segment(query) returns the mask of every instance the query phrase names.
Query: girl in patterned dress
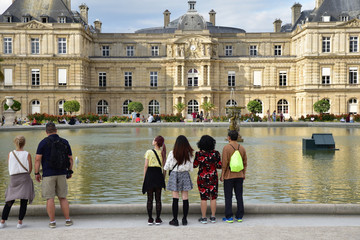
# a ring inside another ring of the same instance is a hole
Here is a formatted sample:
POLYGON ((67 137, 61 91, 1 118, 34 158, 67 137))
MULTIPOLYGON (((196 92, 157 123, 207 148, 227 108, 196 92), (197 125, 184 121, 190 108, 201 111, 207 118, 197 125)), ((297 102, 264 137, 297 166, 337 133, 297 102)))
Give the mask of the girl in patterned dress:
POLYGON ((202 216, 198 221, 202 223, 207 223, 206 213, 207 207, 207 200, 210 200, 211 214, 210 221, 215 224, 216 220, 215 216, 216 210, 216 201, 218 194, 218 178, 217 169, 221 169, 221 159, 219 151, 214 150, 216 142, 215 139, 208 135, 203 135, 197 145, 200 151, 196 152, 193 166, 194 168, 199 167, 197 182, 201 200, 201 210, 202 216))

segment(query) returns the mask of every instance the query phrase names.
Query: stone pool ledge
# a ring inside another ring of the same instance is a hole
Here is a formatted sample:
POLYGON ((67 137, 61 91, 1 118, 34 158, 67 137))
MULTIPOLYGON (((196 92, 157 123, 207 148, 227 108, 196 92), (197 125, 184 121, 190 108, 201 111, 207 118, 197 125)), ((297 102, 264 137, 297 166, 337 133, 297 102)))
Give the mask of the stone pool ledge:
MULTIPOLYGON (((183 123, 172 123, 163 122, 159 123, 100 123, 82 124, 76 125, 58 124, 56 125, 58 129, 73 129, 96 128, 102 128, 125 127, 125 128, 132 127, 228 127, 230 123, 226 122, 200 123, 187 122, 183 123)), ((241 122, 239 127, 305 127, 320 127, 343 128, 360 128, 360 123, 351 123, 329 122, 241 122)), ((0 127, 0 131, 10 131, 43 130, 45 129, 45 125, 32 126, 24 125, 17 126, 3 127, 5 126, 0 127)))
MULTIPOLYGON (((292 214, 299 215, 303 214, 322 215, 360 215, 360 204, 245 204, 245 210, 246 214, 292 214)), ((98 204, 70 205, 70 211, 72 216, 89 215, 108 215, 137 214, 147 214, 145 202, 144 204, 98 204)), ((47 216, 45 205, 28 205, 27 216, 47 216)), ((200 209, 200 204, 190 204, 189 214, 201 214, 200 209)), ((163 204, 162 214, 171 214, 171 204, 163 204)), ((19 206, 14 206, 11 215, 16 217, 18 214, 19 206)), ((224 212, 224 204, 218 204, 217 211, 219 214, 224 212)), ((61 216, 62 215, 60 207, 56 205, 56 214, 61 216)), ((182 211, 181 203, 178 210, 182 211)), ((234 210, 235 212, 235 205, 234 210)))

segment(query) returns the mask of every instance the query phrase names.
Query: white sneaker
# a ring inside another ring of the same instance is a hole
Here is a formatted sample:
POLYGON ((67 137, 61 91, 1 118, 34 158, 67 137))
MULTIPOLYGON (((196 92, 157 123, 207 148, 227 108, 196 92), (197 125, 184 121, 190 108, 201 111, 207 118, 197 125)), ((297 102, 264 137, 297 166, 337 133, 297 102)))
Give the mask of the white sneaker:
POLYGON ((19 229, 23 228, 23 224, 19 224, 18 222, 17 226, 17 229, 19 229))
POLYGON ((0 229, 5 228, 6 227, 6 223, 0 223, 0 229))

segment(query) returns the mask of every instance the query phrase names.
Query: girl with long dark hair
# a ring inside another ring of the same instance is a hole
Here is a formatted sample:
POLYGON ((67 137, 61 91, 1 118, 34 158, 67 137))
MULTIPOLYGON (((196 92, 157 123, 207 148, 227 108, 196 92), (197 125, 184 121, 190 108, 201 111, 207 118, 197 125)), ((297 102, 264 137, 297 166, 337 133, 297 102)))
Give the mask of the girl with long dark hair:
POLYGON ((180 191, 182 196, 183 202, 183 213, 182 224, 187 226, 187 217, 189 209, 188 193, 193 187, 189 172, 193 170, 193 150, 185 136, 179 135, 176 140, 173 151, 170 151, 165 165, 164 170, 171 170, 171 172, 167 186, 168 190, 172 191, 173 201, 172 206, 173 218, 168 224, 175 226, 179 226, 178 218, 178 211, 179 193, 180 191))
POLYGON ((142 190, 143 194, 147 193, 147 204, 148 220, 148 224, 150 225, 154 224, 154 220, 152 216, 153 202, 153 198, 155 193, 156 207, 156 215, 155 224, 158 225, 162 223, 160 216, 162 207, 161 198, 161 194, 162 188, 165 188, 165 182, 164 177, 165 171, 164 173, 162 169, 164 165, 164 161, 166 157, 166 148, 164 143, 164 139, 162 136, 158 136, 153 140, 152 144, 155 148, 148 150, 145 154, 144 177, 143 187, 142 190))

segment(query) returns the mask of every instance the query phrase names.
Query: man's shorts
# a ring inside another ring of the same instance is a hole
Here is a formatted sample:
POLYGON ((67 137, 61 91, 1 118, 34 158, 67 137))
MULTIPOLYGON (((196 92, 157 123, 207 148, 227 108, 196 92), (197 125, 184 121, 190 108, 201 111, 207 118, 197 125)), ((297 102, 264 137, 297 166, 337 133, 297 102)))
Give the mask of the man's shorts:
POLYGON ((52 199, 56 196, 60 198, 66 198, 68 191, 68 187, 66 177, 66 175, 55 175, 57 176, 53 176, 43 177, 42 182, 42 197, 45 199, 52 199))

